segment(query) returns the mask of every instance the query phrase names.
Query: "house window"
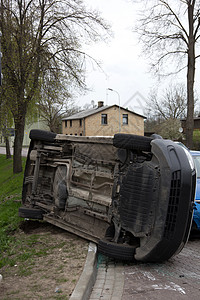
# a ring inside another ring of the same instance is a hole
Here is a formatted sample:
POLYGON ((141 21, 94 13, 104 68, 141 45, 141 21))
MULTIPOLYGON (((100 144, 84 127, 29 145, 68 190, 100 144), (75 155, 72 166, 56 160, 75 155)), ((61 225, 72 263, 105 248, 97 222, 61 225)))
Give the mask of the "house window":
POLYGON ((72 120, 70 120, 70 127, 72 127, 72 120))
POLYGON ((65 120, 65 128, 67 128, 67 120, 65 120))
POLYGON ((123 114, 123 125, 128 125, 128 114, 123 114))
POLYGON ((101 114, 101 124, 104 125, 108 124, 107 121, 107 114, 101 114))
POLYGON ((80 127, 82 127, 82 119, 78 120, 80 121, 80 127))

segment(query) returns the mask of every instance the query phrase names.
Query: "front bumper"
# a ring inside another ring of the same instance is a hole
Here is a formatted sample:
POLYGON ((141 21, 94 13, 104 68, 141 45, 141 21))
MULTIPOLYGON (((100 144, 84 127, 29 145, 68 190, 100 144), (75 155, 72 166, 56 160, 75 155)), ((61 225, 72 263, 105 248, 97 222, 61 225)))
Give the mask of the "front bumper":
POLYGON ((160 139, 152 141, 152 152, 159 164, 160 179, 159 180, 159 190, 155 208, 154 224, 152 224, 152 231, 148 235, 141 238, 140 241, 141 242, 140 247, 136 249, 135 259, 142 261, 161 261, 166 260, 181 250, 187 241, 190 232, 195 194, 196 176, 195 170, 192 170, 184 149, 178 145, 170 141, 160 139))

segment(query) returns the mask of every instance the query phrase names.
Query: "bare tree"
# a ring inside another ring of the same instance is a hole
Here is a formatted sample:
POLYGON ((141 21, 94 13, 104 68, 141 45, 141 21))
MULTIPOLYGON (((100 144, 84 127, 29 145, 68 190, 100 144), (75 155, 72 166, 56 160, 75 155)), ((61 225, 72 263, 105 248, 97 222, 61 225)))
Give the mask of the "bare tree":
POLYGON ((170 118, 170 119, 163 121, 159 126, 158 130, 158 134, 162 136, 164 138, 172 140, 182 140, 183 136, 182 131, 180 131, 181 126, 181 122, 180 119, 174 119, 170 118))
POLYGON ((68 103, 72 101, 71 97, 73 96, 70 94, 69 87, 70 83, 68 83, 66 78, 62 75, 64 74, 58 70, 53 72, 51 70, 47 70, 43 76, 39 95, 36 99, 37 101, 37 105, 38 114, 40 117, 46 124, 52 132, 59 133, 61 129, 61 121, 62 117, 66 111, 65 109, 68 103))
POLYGON ((186 116, 186 109, 187 97, 185 88, 183 84, 174 84, 163 90, 162 94, 160 96, 156 91, 152 91, 149 96, 149 100, 147 102, 147 106, 146 113, 148 117, 145 127, 145 130, 154 131, 159 134, 165 138, 173 139, 177 139, 181 137, 179 130, 181 126, 181 122, 180 120, 186 116))
POLYGON ((0 29, 2 33, 2 39, 1 37, 3 55, 2 62, 4 78, 4 93, 8 108, 12 113, 15 125, 14 155, 13 166, 14 174, 22 171, 21 153, 24 134, 25 119, 28 110, 32 104, 38 91, 43 73, 47 70, 58 70, 64 74, 73 88, 81 87, 84 88, 85 53, 82 52, 81 46, 84 42, 95 41, 101 38, 104 38, 108 31, 108 27, 96 11, 88 11, 81 0, 1 0, 0 15, 0 29))
POLYGON ((171 85, 163 90, 159 96, 158 91, 152 90, 149 95, 149 98, 147 102, 147 114, 155 117, 156 118, 167 120, 171 118, 172 119, 178 119, 182 118, 186 116, 187 93, 186 92, 185 86, 182 84, 177 84, 179 83, 171 85))
POLYGON ((192 0, 149 0, 145 2, 145 8, 143 11, 142 16, 137 27, 137 31, 144 46, 144 51, 149 54, 152 60, 152 67, 157 74, 164 74, 161 72, 165 69, 165 76, 183 70, 185 67, 187 70, 187 107, 186 130, 186 141, 188 147, 192 147, 192 141, 194 122, 193 118, 194 114, 194 84, 196 60, 200 55, 197 51, 197 46, 199 42, 200 34, 200 1, 192 0))

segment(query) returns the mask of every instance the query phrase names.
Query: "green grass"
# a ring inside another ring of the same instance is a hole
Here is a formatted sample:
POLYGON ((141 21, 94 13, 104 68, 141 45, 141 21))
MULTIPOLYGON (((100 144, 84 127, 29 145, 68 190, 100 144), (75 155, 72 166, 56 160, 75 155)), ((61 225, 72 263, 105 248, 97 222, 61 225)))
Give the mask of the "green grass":
MULTIPOLYGON (((49 252, 55 248, 62 248, 65 244, 65 242, 61 242, 55 245, 50 245, 49 241, 51 238, 49 234, 43 235, 41 238, 40 235, 34 234, 30 236, 18 235, 17 240, 14 234, 18 229, 23 220, 22 218, 18 217, 18 210, 21 205, 21 199, 23 179, 23 173, 13 175, 12 168, 12 159, 6 159, 6 155, 0 155, 0 268, 6 265, 12 267, 20 262, 21 264, 19 270, 20 276, 27 276, 31 271, 31 262, 33 257, 44 256, 48 255, 49 252), (30 267, 29 269, 26 263, 28 260, 30 267)), ((23 157, 23 167, 24 169, 26 159, 23 157)))
MULTIPOLYGON (((6 155, 0 155, 0 201, 5 197, 12 195, 12 196, 17 194, 18 196, 20 195, 21 196, 22 187, 23 177, 23 172, 18 174, 13 174, 13 160, 11 159, 6 159, 6 155)), ((25 165, 25 158, 22 158, 23 164, 23 168, 25 165)))
MULTIPOLYGON (((35 221, 26 221, 18 217, 18 210, 21 205, 21 198, 23 179, 23 171, 21 174, 13 175, 12 170, 12 160, 7 160, 5 155, 0 155, 0 273, 3 274, 3 278, 6 283, 6 278, 11 278, 17 282, 15 288, 10 284, 9 288, 3 289, 3 295, 0 295, 1 300, 14 299, 26 299, 18 295, 26 292, 19 290, 18 282, 22 280, 25 276, 28 282, 27 287, 37 299, 44 299, 38 291, 41 291, 43 286, 43 279, 51 280, 55 287, 67 283, 76 282, 73 276, 77 275, 78 267, 74 269, 75 274, 71 274, 68 278, 62 269, 66 266, 67 254, 73 259, 82 258, 82 253, 86 252, 84 247, 80 248, 81 253, 75 251, 75 245, 80 245, 72 242, 70 236, 67 243, 63 237, 52 239, 52 230, 35 231, 33 230, 28 231, 31 227, 35 221), (60 262, 56 260, 61 248, 63 250, 61 256, 60 262), (34 277, 39 278, 36 283, 33 279, 34 277), (55 272, 48 272, 52 268, 55 272), (54 276, 56 270, 58 276, 54 276), (23 229, 28 230, 23 232, 23 229)), ((61 290, 55 293, 53 289, 53 294, 51 299, 60 300, 68 300, 69 298, 65 291, 61 290)), ((45 230, 47 224, 41 221, 37 223, 43 225, 45 230)), ((22 163, 25 165, 25 158, 22 163)), ((54 286, 49 288, 54 288, 54 286)), ((46 291, 44 291, 44 296, 46 291)))
MULTIPOLYGON (((17 200, 21 199, 22 188, 23 178, 23 172, 18 174, 13 175, 13 169, 12 167, 13 163, 12 159, 6 159, 6 155, 0 155, 0 267, 6 264, 5 259, 2 258, 2 253, 9 249, 10 249, 11 244, 14 240, 12 234, 19 226, 21 220, 18 216, 18 209, 21 204, 17 200)), ((25 164, 25 158, 23 158, 23 168, 25 164)))

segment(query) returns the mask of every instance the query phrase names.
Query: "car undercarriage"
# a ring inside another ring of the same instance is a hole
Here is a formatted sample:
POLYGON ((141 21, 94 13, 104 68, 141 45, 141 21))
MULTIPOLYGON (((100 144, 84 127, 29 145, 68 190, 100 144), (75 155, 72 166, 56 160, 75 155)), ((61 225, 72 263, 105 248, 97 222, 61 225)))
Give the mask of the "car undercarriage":
POLYGON ((24 175, 22 199, 22 205, 19 210, 19 215, 24 218, 37 219, 42 219, 66 230, 98 244, 98 251, 115 259, 157 262, 167 260, 182 249, 187 241, 191 225, 195 191, 196 178, 195 169, 191 164, 185 149, 172 141, 157 137, 146 137, 127 134, 117 134, 113 137, 85 137, 71 136, 38 130, 31 130, 30 135, 31 140, 24 175))

